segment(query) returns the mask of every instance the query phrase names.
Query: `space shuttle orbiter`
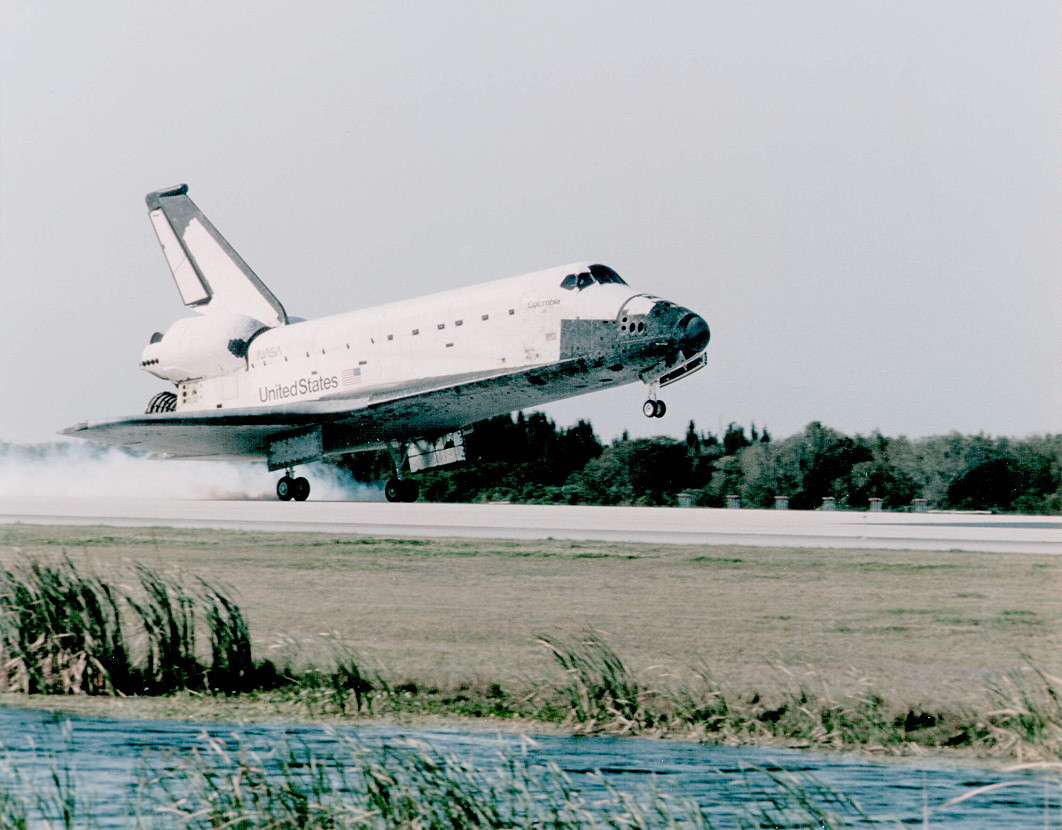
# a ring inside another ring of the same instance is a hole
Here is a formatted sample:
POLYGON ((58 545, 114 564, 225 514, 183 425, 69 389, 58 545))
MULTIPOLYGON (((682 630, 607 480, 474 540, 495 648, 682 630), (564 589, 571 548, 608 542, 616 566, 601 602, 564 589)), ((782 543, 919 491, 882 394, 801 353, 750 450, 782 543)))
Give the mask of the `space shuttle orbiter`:
POLYGON ((184 458, 265 461, 271 470, 286 470, 276 487, 279 498, 305 500, 309 482, 292 476, 295 465, 356 452, 388 448, 397 470, 385 489, 389 501, 414 501, 417 483, 405 473, 464 460, 463 429, 482 419, 621 384, 643 381, 651 390, 642 410, 649 417, 662 417, 666 409, 656 391, 705 366, 709 329, 704 319, 692 311, 631 288, 613 269, 601 264, 579 263, 312 320, 296 321, 190 199, 185 185, 148 194, 149 216, 185 306, 197 313, 150 337, 139 366, 174 386, 153 396, 144 415, 76 424, 62 434, 184 458))

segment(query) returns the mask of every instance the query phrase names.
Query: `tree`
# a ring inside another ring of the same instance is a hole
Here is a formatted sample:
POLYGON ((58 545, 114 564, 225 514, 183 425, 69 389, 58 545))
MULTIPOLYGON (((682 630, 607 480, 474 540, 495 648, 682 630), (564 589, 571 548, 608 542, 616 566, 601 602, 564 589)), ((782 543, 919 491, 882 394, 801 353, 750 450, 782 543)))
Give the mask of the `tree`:
POLYGON ((673 504, 675 494, 686 487, 689 483, 691 468, 685 445, 671 438, 657 438, 616 442, 599 456, 588 463, 584 469, 572 475, 564 488, 569 501, 580 503, 615 504, 673 504))
MULTIPOLYGON (((581 421, 569 429, 560 429, 543 413, 519 414, 480 421, 466 437, 467 464, 419 473, 423 498, 436 501, 496 500, 614 504, 672 504, 678 491, 692 492, 698 505, 721 506, 727 494, 738 493, 746 506, 772 507, 774 495, 789 495, 792 509, 812 509, 821 506, 823 496, 834 495, 842 506, 865 509, 871 497, 881 498, 886 509, 903 508, 919 496, 940 507, 1033 513, 1062 513, 1062 435, 1048 435, 1018 440, 953 434, 913 440, 904 437, 888 438, 879 434, 850 437, 812 421, 801 433, 776 441, 753 425, 751 441, 743 427, 731 422, 721 440, 710 433, 700 434, 691 420, 682 441, 666 438, 631 440, 627 434, 606 450, 597 439, 589 422, 581 421)), ((379 481, 393 474, 388 452, 353 455, 342 462, 361 481, 379 481)))
POLYGON ((736 455, 738 451, 750 445, 751 441, 746 437, 744 429, 735 423, 731 422, 728 426, 723 438, 724 455, 736 455))
POLYGON ((894 509, 910 505, 913 500, 919 497, 921 490, 917 482, 904 471, 881 460, 855 463, 848 477, 844 492, 841 496, 841 504, 848 507, 867 508, 871 498, 880 498, 884 509, 894 509))
POLYGON ((695 423, 692 419, 688 425, 685 440, 688 452, 692 456, 696 456, 700 454, 702 444, 700 436, 697 432, 695 423))
POLYGON ((809 424, 802 435, 786 440, 783 444, 786 450, 794 455, 800 482, 798 489, 790 495, 790 506, 796 509, 813 509, 821 505, 823 496, 835 496, 842 483, 857 463, 871 460, 872 455, 865 441, 856 441, 824 426, 818 421, 809 424))
POLYGON ((981 463, 969 469, 951 483, 947 492, 947 504, 954 509, 1008 511, 1019 494, 1022 479, 1020 466, 1012 459, 999 457, 981 463))

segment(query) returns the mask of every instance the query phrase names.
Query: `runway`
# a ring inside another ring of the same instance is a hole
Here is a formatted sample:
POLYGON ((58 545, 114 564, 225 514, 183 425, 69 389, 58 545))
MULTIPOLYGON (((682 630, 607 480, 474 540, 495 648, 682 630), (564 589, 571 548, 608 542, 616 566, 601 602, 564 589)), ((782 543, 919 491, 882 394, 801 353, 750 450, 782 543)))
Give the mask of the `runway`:
POLYGON ((177 527, 367 535, 539 539, 548 538, 688 544, 924 550, 951 550, 1051 554, 1062 554, 1062 521, 1057 517, 1005 516, 937 513, 923 514, 634 507, 604 507, 539 505, 346 502, 332 501, 283 502, 271 501, 6 497, 0 503, 0 523, 177 527))

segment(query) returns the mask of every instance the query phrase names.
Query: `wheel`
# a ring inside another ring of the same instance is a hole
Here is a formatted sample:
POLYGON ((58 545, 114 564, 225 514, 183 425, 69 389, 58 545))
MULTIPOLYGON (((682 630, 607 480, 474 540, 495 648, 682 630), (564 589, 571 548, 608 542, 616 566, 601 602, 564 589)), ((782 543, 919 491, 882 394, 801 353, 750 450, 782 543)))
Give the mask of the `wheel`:
POLYGON ((406 479, 401 482, 402 486, 402 501, 409 503, 415 502, 419 495, 419 485, 417 481, 412 479, 406 479))
POLYGON ((662 418, 666 413, 666 404, 661 400, 659 400, 655 402, 656 404, 656 411, 654 417, 658 418, 662 418))
POLYGON ((656 401, 650 400, 645 401, 643 405, 643 413, 646 417, 651 418, 656 417, 657 405, 656 401))
POLYGON ((392 478, 387 481, 384 488, 385 496, 389 502, 415 502, 419 495, 419 485, 417 481, 412 479, 402 479, 392 478))
POLYGON ((305 501, 309 495, 310 491, 310 484, 306 478, 302 477, 294 478, 292 483, 293 495, 294 500, 299 501, 305 501))
POLYGON ((283 501, 287 501, 292 499, 295 491, 295 487, 293 479, 286 475, 277 482, 276 491, 278 498, 283 501))

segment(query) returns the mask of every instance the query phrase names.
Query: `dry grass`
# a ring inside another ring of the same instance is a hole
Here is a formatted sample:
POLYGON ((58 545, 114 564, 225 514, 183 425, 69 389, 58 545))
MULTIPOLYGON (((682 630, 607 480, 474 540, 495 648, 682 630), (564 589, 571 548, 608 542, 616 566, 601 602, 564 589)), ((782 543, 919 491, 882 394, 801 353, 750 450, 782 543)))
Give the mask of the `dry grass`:
POLYGON ((465 680, 506 681, 556 676, 557 670, 536 638, 595 628, 639 676, 688 678, 692 667, 707 665, 720 686, 733 693, 787 688, 796 683, 837 692, 858 687, 864 678, 877 690, 909 705, 982 705, 992 681, 1030 664, 1059 675, 1062 661, 1062 559, 1048 556, 967 553, 678 546, 559 541, 403 540, 350 536, 247 533, 162 528, 140 529, 6 525, 0 529, 0 564, 12 564, 18 554, 65 553, 76 562, 85 558, 97 573, 133 562, 168 572, 181 572, 233 587, 262 657, 298 655, 311 663, 330 657, 336 637, 394 676, 432 677, 442 682, 465 680))

